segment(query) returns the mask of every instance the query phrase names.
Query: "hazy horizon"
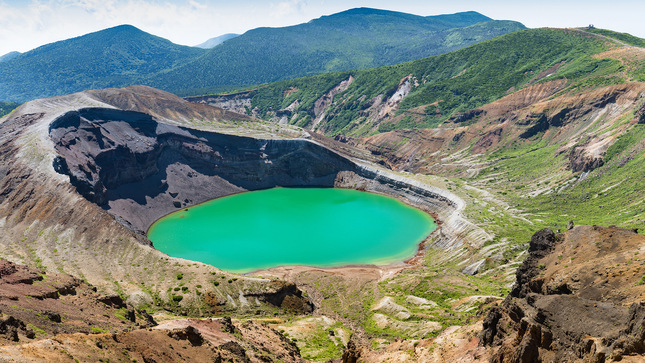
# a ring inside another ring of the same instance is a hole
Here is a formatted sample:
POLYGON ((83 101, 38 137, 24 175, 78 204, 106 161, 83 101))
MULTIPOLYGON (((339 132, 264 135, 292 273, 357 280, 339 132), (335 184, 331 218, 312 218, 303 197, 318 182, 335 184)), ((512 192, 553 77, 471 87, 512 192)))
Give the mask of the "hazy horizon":
POLYGON ((401 0, 394 4, 389 1, 377 0, 370 1, 358 0, 286 0, 271 2, 256 0, 244 0, 233 3, 215 0, 33 0, 28 2, 15 0, 0 0, 0 56, 12 51, 25 52, 46 44, 125 24, 129 24, 149 33, 165 38, 177 44, 193 46, 200 44, 211 38, 228 33, 240 34, 257 27, 280 27, 300 24, 319 17, 359 7, 368 7, 426 16, 469 11, 476 11, 495 20, 516 20, 530 28, 547 27, 578 27, 593 24, 597 27, 622 32, 645 38, 645 28, 641 26, 639 17, 645 9, 645 3, 631 0, 618 1, 611 4, 595 0, 584 1, 576 0, 529 2, 519 2, 507 0, 485 2, 470 0, 459 0, 448 2, 438 2, 411 0, 401 0))

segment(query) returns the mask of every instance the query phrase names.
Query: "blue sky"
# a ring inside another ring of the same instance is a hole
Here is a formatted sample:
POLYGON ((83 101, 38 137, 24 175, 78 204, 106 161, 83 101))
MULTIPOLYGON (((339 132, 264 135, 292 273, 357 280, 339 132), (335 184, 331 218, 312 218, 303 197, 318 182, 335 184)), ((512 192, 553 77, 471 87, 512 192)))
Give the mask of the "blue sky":
POLYGON ((178 44, 195 45, 225 33, 242 33, 250 29, 263 26, 279 27, 302 23, 318 17, 357 7, 370 7, 405 12, 425 16, 473 10, 495 19, 519 20, 528 27, 574 27, 592 24, 600 27, 628 33, 645 38, 645 26, 642 17, 645 12, 645 0, 601 0, 548 0, 538 1, 516 0, 480 1, 468 0, 386 0, 271 0, 267 1, 253 0, 18 0, 0 0, 0 55, 15 50, 23 52, 48 43, 77 36, 122 24, 131 24, 145 31, 168 39, 178 44))

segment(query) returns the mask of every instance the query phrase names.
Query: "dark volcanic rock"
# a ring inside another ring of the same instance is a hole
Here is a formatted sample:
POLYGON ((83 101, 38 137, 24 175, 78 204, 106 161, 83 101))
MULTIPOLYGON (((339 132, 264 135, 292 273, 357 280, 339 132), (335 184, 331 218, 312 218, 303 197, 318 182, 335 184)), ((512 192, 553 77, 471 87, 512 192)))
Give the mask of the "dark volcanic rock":
POLYGON ((125 308, 126 304, 123 300, 119 295, 107 295, 105 296, 101 296, 97 298, 97 302, 98 301, 105 304, 109 306, 112 306, 116 308, 125 308))
POLYGON ((535 233, 531 238, 529 246, 529 256, 518 269, 516 272, 516 281, 511 292, 511 296, 524 298, 528 292, 537 292, 541 289, 540 280, 533 280, 541 271, 538 266, 538 261, 544 257, 552 251, 556 241, 556 237, 551 229, 544 229, 535 233))
POLYGON ((187 327, 182 329, 176 329, 168 332, 168 335, 172 338, 176 340, 187 340, 194 346, 200 346, 204 341, 204 340, 200 332, 192 326, 187 327))
POLYGON ((59 313, 52 311, 43 311, 42 314, 43 315, 52 322, 61 323, 61 317, 59 313))
POLYGON ((352 340, 350 340, 347 345, 347 346, 342 355, 342 363, 357 363, 361 355, 360 351, 357 346, 355 342, 352 340))
POLYGON ((470 121, 484 113, 485 111, 481 109, 474 109, 464 112, 459 112, 449 118, 448 122, 459 123, 464 123, 470 121))
POLYGON ((108 109, 91 108, 68 112, 50 125, 50 135, 60 156, 53 164, 57 171, 70 176, 71 182, 83 196, 119 217, 135 230, 144 231, 157 219, 183 205, 199 203, 210 199, 244 191, 281 186, 309 186, 332 187, 338 171, 355 170, 355 165, 344 157, 314 143, 299 139, 289 140, 265 140, 193 130, 156 122, 152 116, 136 112, 108 109))
POLYGON ((284 308, 299 313, 311 313, 313 310, 313 306, 309 300, 302 295, 302 293, 294 283, 276 280, 271 282, 272 291, 265 292, 261 294, 249 294, 245 296, 252 296, 256 297, 261 301, 267 302, 275 306, 284 308))

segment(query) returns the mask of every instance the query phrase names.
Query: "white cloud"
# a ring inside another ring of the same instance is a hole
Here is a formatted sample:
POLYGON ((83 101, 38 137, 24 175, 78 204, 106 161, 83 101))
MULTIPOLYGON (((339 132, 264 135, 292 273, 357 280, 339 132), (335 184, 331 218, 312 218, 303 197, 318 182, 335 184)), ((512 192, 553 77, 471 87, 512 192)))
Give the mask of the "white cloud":
POLYGON ((307 5, 305 0, 287 0, 281 2, 276 5, 272 3, 270 7, 271 8, 270 15, 271 17, 279 19, 283 19, 290 16, 302 14, 304 11, 304 7, 307 5))
POLYGON ((198 9, 205 10, 207 7, 207 5, 199 3, 199 2, 192 0, 189 1, 189 2, 192 7, 198 9))

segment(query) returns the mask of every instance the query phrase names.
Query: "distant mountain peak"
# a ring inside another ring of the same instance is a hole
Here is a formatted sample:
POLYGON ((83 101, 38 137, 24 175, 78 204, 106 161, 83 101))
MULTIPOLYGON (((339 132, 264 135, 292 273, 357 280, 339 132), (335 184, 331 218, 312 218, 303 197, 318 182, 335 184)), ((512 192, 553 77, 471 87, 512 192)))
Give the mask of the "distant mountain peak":
POLYGON ((133 25, 127 24, 123 24, 121 25, 120 25, 109 28, 104 29, 104 31, 111 31, 109 30, 116 31, 143 31, 133 25))
POLYGON ((223 35, 216 37, 211 38, 205 42, 195 46, 196 47, 204 49, 209 49, 214 47, 222 43, 227 40, 237 37, 240 34, 228 33, 223 35))
POLYGON ((89 88, 121 87, 136 84, 144 84, 176 92, 198 89, 202 92, 210 92, 214 88, 221 90, 232 90, 251 85, 315 74, 396 64, 461 48, 511 31, 523 29, 523 25, 513 22, 487 24, 490 19, 476 12, 471 12, 434 16, 424 16, 364 7, 322 17, 305 24, 279 28, 255 28, 242 35, 224 34, 196 47, 181 46, 128 24, 124 24, 70 39, 48 44, 25 53, 10 61, 0 63, 1 82, 0 100, 21 101, 80 91, 89 88))
POLYGON ((13 51, 1 56, 0 57, 0 63, 9 61, 9 60, 13 59, 21 54, 22 53, 15 51, 13 51))

